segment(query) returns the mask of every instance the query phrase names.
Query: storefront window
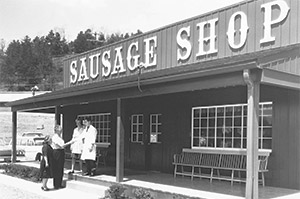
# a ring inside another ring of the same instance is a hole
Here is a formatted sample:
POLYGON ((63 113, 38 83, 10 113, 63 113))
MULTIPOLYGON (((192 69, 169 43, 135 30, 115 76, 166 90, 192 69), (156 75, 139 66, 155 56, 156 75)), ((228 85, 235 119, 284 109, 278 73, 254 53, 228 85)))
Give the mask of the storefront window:
POLYGON ((132 115, 131 118, 131 142, 140 143, 144 142, 143 141, 143 116, 142 114, 138 114, 136 115, 132 115))
MULTIPOLYGON (((199 148, 203 147, 216 148, 237 148, 241 149, 246 148, 247 138, 247 104, 236 104, 232 105, 217 106, 201 107, 194 107, 192 110, 192 148, 199 148)), ((272 145, 272 102, 266 102, 260 103, 259 122, 259 149, 271 149, 272 145)))
POLYGON ((98 113, 100 114, 95 114, 79 115, 78 117, 83 119, 84 117, 89 116, 90 116, 92 120, 92 124, 97 130, 96 144, 97 143, 110 143, 111 129, 110 126, 110 119, 111 113, 98 113))
POLYGON ((161 120, 161 114, 151 114, 150 117, 150 142, 153 143, 159 143, 161 138, 160 139, 161 133, 161 126, 162 124, 160 120, 161 120))

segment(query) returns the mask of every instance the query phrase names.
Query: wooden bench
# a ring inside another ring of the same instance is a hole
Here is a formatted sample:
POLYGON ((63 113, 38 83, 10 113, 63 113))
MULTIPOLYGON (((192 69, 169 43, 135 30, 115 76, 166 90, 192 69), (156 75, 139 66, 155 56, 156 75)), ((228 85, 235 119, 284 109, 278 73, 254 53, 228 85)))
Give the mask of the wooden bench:
MULTIPOLYGON (((188 150, 183 152, 180 154, 174 154, 173 160, 174 170, 174 178, 178 175, 185 176, 190 176, 192 181, 194 177, 206 178, 210 179, 211 183, 213 179, 226 180, 231 181, 231 186, 234 181, 241 182, 245 182, 245 178, 241 178, 241 172, 246 172, 246 168, 247 156, 242 153, 233 153, 229 152, 223 153, 217 153, 202 151, 204 152, 192 152, 188 150), (225 175, 220 175, 221 170, 230 172, 230 176, 225 175), (209 171, 203 174, 202 169, 208 170, 209 171), (236 172, 238 173, 238 178, 234 177, 236 172), (217 173, 217 175, 214 174, 217 173)), ((259 173, 261 177, 258 181, 265 187, 265 178, 264 173, 268 172, 267 167, 269 153, 259 154, 259 161, 258 159, 259 169, 259 173)))

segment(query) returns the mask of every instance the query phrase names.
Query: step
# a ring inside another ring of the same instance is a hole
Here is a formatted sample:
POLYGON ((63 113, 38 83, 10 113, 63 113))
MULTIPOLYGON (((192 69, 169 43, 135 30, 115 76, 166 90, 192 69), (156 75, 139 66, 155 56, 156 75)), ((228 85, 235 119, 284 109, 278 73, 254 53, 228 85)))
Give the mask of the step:
POLYGON ((108 188, 108 187, 100 185, 88 183, 86 182, 77 181, 73 180, 67 180, 66 183, 66 187, 69 189, 71 189, 84 192, 87 193, 97 195, 99 197, 103 197, 105 196, 105 192, 108 188))

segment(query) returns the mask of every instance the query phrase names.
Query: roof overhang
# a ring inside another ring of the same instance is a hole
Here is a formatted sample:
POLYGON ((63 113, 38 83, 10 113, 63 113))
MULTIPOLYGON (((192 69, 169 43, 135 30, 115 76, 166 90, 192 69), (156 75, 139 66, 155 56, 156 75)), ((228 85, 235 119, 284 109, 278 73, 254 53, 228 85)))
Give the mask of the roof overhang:
POLYGON ((285 88, 292 89, 300 90, 300 76, 298 75, 293 74, 275 70, 271 69, 263 69, 262 74, 261 81, 263 84, 276 86, 285 88))
POLYGON ((12 111, 36 111, 39 109, 49 109, 46 107, 52 107, 69 105, 74 104, 79 104, 91 102, 113 100, 119 98, 127 98, 138 97, 168 93, 181 92, 191 90, 195 90, 213 88, 228 86, 239 85, 244 84, 242 76, 243 69, 257 68, 256 60, 252 60, 237 62, 223 62, 218 59, 218 63, 215 61, 204 64, 165 70, 163 71, 138 75, 107 81, 67 88, 49 93, 7 103, 7 106, 11 106, 12 111))
POLYGON ((232 86, 239 85, 245 85, 243 78, 243 69, 254 69, 257 71, 263 71, 262 82, 266 84, 283 85, 287 85, 293 88, 297 88, 298 84, 297 77, 293 76, 290 83, 284 82, 289 80, 290 75, 266 69, 260 69, 257 61, 262 57, 273 55, 297 48, 299 48, 299 44, 295 45, 266 50, 262 52, 252 53, 203 62, 192 65, 188 65, 147 73, 138 74, 131 76, 94 83, 75 86, 28 98, 7 103, 7 106, 10 106, 12 111, 49 111, 53 112, 56 106, 63 106, 113 100, 120 98, 129 98, 188 91, 232 86), (281 77, 283 80, 279 81, 281 77))

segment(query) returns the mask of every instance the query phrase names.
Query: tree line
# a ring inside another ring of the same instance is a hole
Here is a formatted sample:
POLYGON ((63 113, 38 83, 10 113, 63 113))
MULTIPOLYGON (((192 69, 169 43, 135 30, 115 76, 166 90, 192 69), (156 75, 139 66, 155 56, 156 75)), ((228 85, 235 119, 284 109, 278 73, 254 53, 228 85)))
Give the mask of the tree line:
POLYGON ((103 33, 95 33, 90 28, 85 31, 80 31, 74 41, 67 42, 67 40, 58 32, 51 30, 48 35, 39 37, 37 36, 33 39, 27 36, 22 40, 14 40, 9 44, 5 51, 5 45, 3 41, 0 44, 0 90, 15 91, 30 91, 34 86, 38 86, 39 90, 48 91, 52 91, 62 87, 63 77, 63 72, 62 61, 63 57, 80 53, 100 47, 129 38, 130 37, 142 33, 139 29, 137 33, 125 34, 114 33, 110 35, 106 35, 103 33))

